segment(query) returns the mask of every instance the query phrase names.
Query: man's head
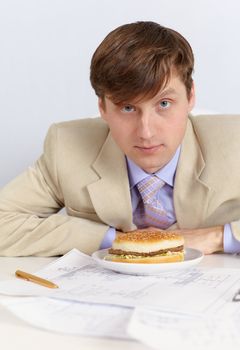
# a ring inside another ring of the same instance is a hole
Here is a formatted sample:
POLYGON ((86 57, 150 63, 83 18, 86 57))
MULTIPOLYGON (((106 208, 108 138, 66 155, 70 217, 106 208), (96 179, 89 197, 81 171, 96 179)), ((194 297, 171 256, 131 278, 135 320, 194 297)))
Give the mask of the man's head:
POLYGON ((136 22, 121 26, 109 33, 96 50, 92 58, 90 79, 97 96, 103 99, 107 97, 116 103, 133 100, 139 97, 149 98, 152 97, 167 84, 173 70, 184 84, 188 95, 190 94, 192 83, 192 76, 194 59, 191 47, 184 37, 177 32, 153 22, 136 22))
POLYGON ((192 78, 194 60, 191 48, 187 41, 177 32, 152 22, 138 22, 124 25, 111 32, 103 41, 94 53, 91 64, 91 82, 99 99, 99 107, 102 117, 108 124, 113 137, 118 145, 126 155, 147 172, 154 172, 161 168, 171 159, 182 140, 186 129, 187 117, 194 103, 194 92, 192 78))

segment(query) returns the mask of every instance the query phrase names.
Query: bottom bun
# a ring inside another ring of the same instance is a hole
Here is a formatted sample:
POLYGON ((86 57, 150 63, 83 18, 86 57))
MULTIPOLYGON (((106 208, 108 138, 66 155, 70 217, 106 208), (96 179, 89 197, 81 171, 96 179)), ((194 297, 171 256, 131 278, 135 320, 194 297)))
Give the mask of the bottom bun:
POLYGON ((105 256, 104 260, 113 261, 111 262, 131 263, 136 263, 151 264, 164 263, 179 262, 184 260, 184 253, 182 252, 176 252, 178 253, 173 253, 166 255, 160 255, 145 257, 132 257, 134 256, 129 257, 107 254, 109 255, 105 256))

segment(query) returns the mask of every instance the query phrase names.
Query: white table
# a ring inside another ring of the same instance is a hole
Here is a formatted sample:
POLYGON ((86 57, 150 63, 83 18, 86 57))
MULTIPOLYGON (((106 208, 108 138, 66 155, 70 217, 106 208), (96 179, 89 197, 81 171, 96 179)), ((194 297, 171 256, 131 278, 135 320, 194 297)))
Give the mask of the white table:
MULTIPOLYGON (((111 349, 118 350, 147 350, 149 348, 139 343, 132 341, 114 340, 108 339, 73 336, 49 332, 32 327, 18 319, 5 309, 0 306, 0 347, 4 350, 49 350, 53 349, 60 350, 77 350, 81 349, 88 350, 88 349, 105 350, 111 349)), ((36 257, 18 258, 8 258, 0 257, 0 280, 14 278, 14 273, 16 269, 20 269, 32 272, 36 271, 54 259, 55 258, 40 258, 36 257)), ((225 268, 229 267, 240 269, 240 256, 220 254, 213 254, 215 255, 205 256, 203 260, 199 266, 210 267, 217 267, 225 268)))

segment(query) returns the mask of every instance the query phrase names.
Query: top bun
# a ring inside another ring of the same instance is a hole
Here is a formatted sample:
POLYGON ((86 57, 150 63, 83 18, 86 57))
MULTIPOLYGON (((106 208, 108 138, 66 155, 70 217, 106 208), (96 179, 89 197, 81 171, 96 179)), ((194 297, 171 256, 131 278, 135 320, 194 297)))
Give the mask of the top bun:
POLYGON ((118 233, 113 243, 112 248, 114 250, 119 250, 127 252, 131 252, 146 253, 152 252, 174 248, 179 247, 184 245, 184 240, 183 236, 173 233, 169 231, 151 230, 136 230, 130 232, 122 233, 118 233))

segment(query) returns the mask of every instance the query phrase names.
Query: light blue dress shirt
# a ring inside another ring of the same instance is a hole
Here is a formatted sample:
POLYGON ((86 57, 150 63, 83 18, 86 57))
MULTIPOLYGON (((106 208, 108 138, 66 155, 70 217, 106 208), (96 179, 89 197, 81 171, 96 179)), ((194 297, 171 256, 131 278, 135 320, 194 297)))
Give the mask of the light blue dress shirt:
MULTIPOLYGON (((157 195, 168 214, 171 218, 172 222, 176 222, 176 218, 175 213, 173 199, 173 191, 174 179, 176 171, 177 165, 179 159, 181 146, 179 146, 173 158, 161 169, 154 174, 166 183, 158 192, 157 195)), ((133 161, 126 157, 127 161, 129 182, 131 194, 132 207, 133 213, 141 199, 139 192, 137 189, 136 184, 145 178, 148 174, 133 162, 133 161)), ((234 238, 231 228, 230 224, 224 224, 224 236, 223 240, 224 248, 224 252, 229 253, 240 253, 240 242, 234 238)), ((113 241, 116 233, 115 228, 110 227, 107 232, 101 244, 100 249, 111 247, 113 241)))

